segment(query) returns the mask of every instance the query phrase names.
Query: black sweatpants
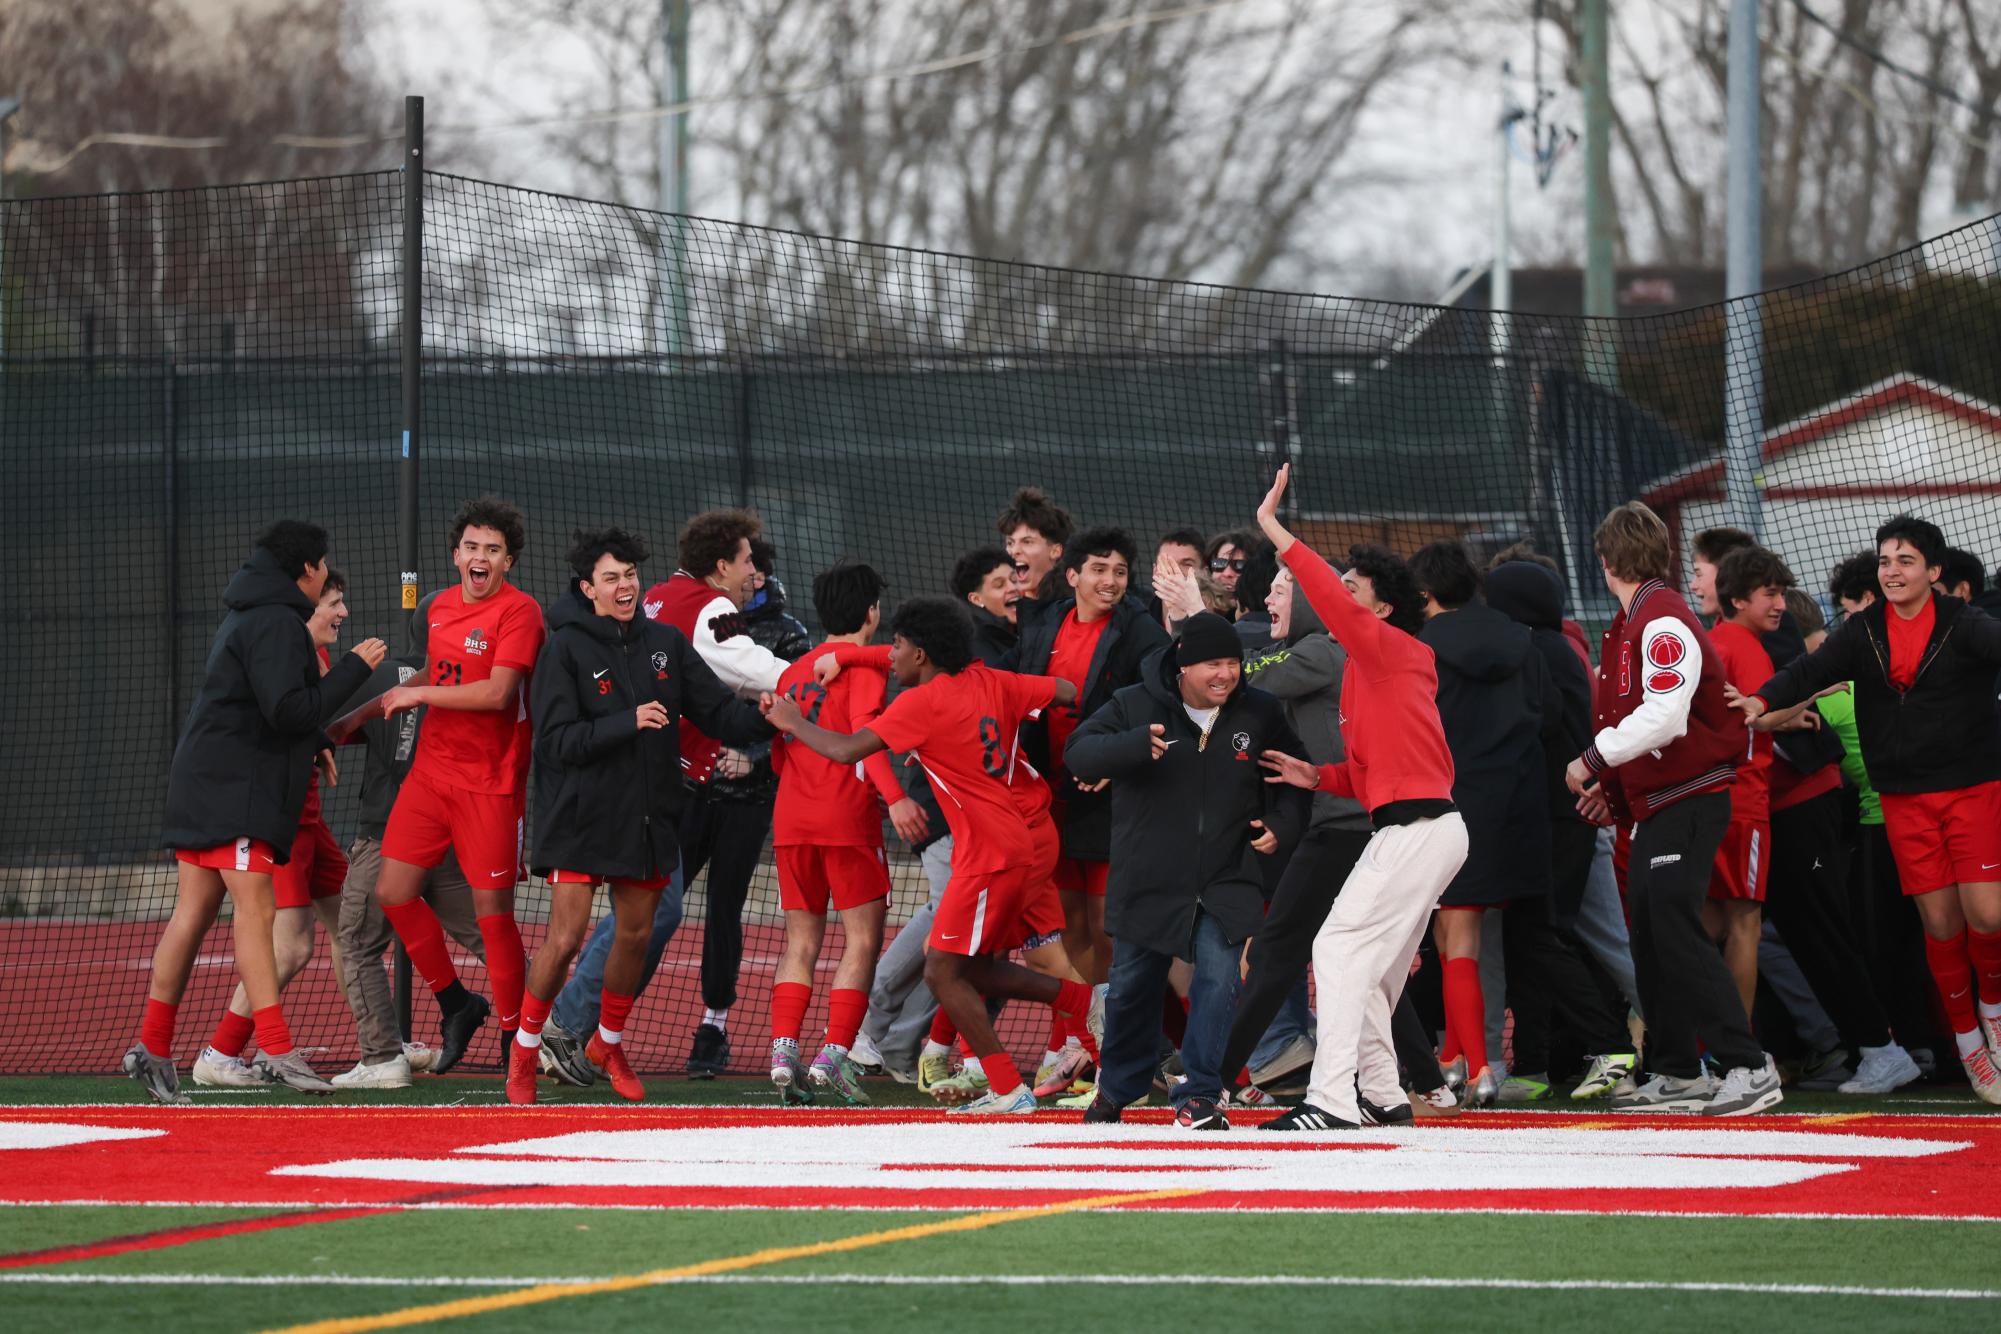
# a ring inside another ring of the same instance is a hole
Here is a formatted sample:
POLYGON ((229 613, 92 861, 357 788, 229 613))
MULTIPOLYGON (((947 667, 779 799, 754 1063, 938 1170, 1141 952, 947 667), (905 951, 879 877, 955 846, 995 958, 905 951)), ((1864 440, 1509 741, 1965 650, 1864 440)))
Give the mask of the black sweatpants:
POLYGON ((1699 1041, 1723 1068, 1762 1067, 1765 1057, 1752 1033, 1739 994, 1718 950, 1703 928, 1701 915, 1715 858, 1730 817, 1730 795, 1725 791, 1692 796, 1667 807, 1636 825, 1628 864, 1628 900, 1636 979, 1649 1028, 1645 1062, 1652 1073, 1687 1079, 1700 1073, 1699 1041))
POLYGON ((1891 1041, 1889 1021, 1849 918, 1849 869, 1841 842, 1841 794, 1834 789, 1771 814, 1771 858, 1764 914, 1775 926, 1846 1045, 1876 1047, 1891 1041))
POLYGON ((1595 853, 1596 827, 1574 820, 1551 821, 1552 879, 1550 896, 1511 900, 1503 910, 1503 939, 1508 1006, 1514 1016, 1513 1068, 1526 1074, 1549 1070, 1550 1031, 1552 1016, 1568 1027, 1585 1054, 1604 1055, 1633 1049, 1624 1021, 1624 1004, 1613 981, 1571 929, 1595 853))
MULTIPOLYGON (((1249 973, 1242 986, 1221 1066, 1226 1081, 1241 1070, 1269 1027, 1301 972, 1311 964, 1313 943, 1347 877, 1368 847, 1371 831, 1320 827, 1307 830, 1280 875, 1263 922, 1253 937, 1248 954, 1249 973)), ((1392 1035, 1399 1059, 1418 1091, 1429 1092, 1445 1083, 1421 1024, 1407 998, 1401 998, 1392 1016, 1392 1035)))
POLYGON ((703 1002, 707 1008, 720 1011, 732 1008, 737 998, 736 984, 743 951, 741 914, 772 823, 772 804, 767 801, 737 801, 715 798, 704 788, 698 788, 682 813, 678 833, 681 847, 684 889, 692 885, 697 874, 707 865, 705 925, 700 973, 703 1002))

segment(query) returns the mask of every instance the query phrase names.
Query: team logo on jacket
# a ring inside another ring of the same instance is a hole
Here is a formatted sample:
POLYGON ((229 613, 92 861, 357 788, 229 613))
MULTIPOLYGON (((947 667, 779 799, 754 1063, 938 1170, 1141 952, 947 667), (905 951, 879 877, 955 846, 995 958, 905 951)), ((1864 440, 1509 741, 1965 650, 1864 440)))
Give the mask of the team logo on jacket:
POLYGON ((651 663, 656 672, 664 672, 668 664, 668 655, 663 651, 655 651, 651 656, 651 663))
POLYGON ((1232 744, 1235 752, 1234 760, 1248 762, 1250 758, 1249 752, 1252 742, 1250 734, 1246 732, 1237 732, 1232 737, 1232 744))
POLYGON ((474 628, 467 636, 464 642, 464 651, 470 654, 482 655, 488 651, 490 644, 482 628, 474 628))
POLYGON ((1687 647, 1677 634, 1664 633, 1657 636, 1646 645, 1646 656, 1652 670, 1646 680, 1647 689, 1652 692, 1662 693, 1674 690, 1683 684, 1683 675, 1676 669, 1686 657, 1687 647))

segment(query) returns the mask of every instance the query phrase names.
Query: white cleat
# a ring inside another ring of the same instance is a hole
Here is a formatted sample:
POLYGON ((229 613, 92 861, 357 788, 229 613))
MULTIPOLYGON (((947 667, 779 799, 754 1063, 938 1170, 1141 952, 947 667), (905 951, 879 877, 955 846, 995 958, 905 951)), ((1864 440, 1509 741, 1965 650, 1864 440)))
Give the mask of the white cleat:
POLYGON ((974 1100, 949 1108, 947 1114, 959 1116, 1002 1115, 1025 1115, 1034 1113, 1038 1108, 1038 1103, 1031 1090, 1024 1084, 1008 1095, 997 1095, 990 1091, 974 1100))
POLYGON ((1974 1091, 1981 1100, 1992 1105, 2001 1105, 2001 1078, 1987 1049, 1983 1045, 1970 1056, 1962 1056, 1962 1063, 1974 1091))
POLYGON ((261 1088, 268 1087, 273 1081, 240 1057, 224 1055, 211 1046, 205 1046, 192 1068, 193 1083, 207 1087, 261 1088))
POLYGON ((412 1065, 407 1057, 400 1054, 378 1064, 358 1063, 351 1069, 332 1077, 329 1082, 336 1088, 356 1090, 406 1088, 412 1085, 412 1065))

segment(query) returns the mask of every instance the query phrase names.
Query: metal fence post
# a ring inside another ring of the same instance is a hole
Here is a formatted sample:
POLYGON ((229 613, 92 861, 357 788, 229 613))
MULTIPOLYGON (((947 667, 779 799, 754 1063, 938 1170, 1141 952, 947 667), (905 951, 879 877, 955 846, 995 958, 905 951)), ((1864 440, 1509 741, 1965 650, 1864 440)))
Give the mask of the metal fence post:
MULTIPOLYGON (((398 476, 398 546, 401 608, 406 620, 415 614, 419 599, 419 449, 421 426, 424 165, 422 159, 424 102, 420 96, 405 97, 405 140, 401 164, 402 182, 400 361, 402 431, 398 476)), ((399 939, 394 962, 394 996, 398 1025, 405 1041, 411 1037, 412 964, 399 939)))

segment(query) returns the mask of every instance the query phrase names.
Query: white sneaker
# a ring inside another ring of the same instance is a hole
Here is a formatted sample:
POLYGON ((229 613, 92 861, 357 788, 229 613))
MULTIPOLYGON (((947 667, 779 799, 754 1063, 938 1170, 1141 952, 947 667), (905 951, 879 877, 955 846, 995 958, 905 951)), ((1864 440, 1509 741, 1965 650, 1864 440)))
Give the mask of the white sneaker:
POLYGON ((1717 1081, 1705 1071, 1699 1071, 1698 1075, 1687 1079, 1657 1074, 1629 1089, 1616 1086, 1610 1097, 1610 1106, 1618 1111, 1696 1113, 1706 1110, 1718 1088, 1717 1081))
POLYGON ((858 1032, 848 1050, 848 1059, 855 1065, 861 1067, 865 1074, 883 1073, 884 1061, 879 1051, 865 1033, 858 1032))
POLYGON ((1569 1095, 1574 1101, 1608 1097, 1623 1084, 1630 1084, 1632 1075, 1637 1066, 1637 1053, 1612 1053, 1595 1056, 1584 1078, 1569 1095))
POLYGON ((193 1066, 192 1077, 196 1084, 213 1087, 267 1087, 273 1082, 238 1056, 227 1056, 206 1045, 193 1066))
POLYGON ((990 1091, 971 1101, 949 1108, 947 1114, 968 1116, 989 1115, 1024 1115, 1034 1113, 1038 1108, 1038 1103, 1031 1090, 1024 1084, 1008 1095, 997 1095, 990 1091))
POLYGON ((411 1086, 413 1065, 408 1057, 400 1053, 387 1061, 376 1064, 360 1062, 348 1071, 333 1076, 329 1082, 341 1089, 374 1089, 405 1088, 411 1086))
POLYGON ((1700 1109, 1704 1115, 1731 1117, 1748 1115, 1767 1110, 1783 1101, 1781 1082, 1772 1057, 1767 1053, 1760 1067, 1734 1067, 1726 1071, 1710 1103, 1700 1109))
POLYGON ((2001 1105, 2001 1078, 1987 1049, 1983 1045, 1970 1056, 1962 1056, 1962 1063, 1974 1091, 1981 1100, 1993 1105, 2001 1105))
POLYGON ((437 1050, 422 1043, 408 1042, 402 1044, 402 1054, 411 1073, 428 1072, 434 1068, 438 1055, 437 1050))
POLYGON ((1853 1077, 1839 1085, 1839 1092, 1846 1094, 1878 1094, 1890 1092, 1919 1078, 1922 1072, 1908 1052, 1898 1044, 1893 1042, 1884 1046, 1861 1048, 1861 1058, 1853 1077))

